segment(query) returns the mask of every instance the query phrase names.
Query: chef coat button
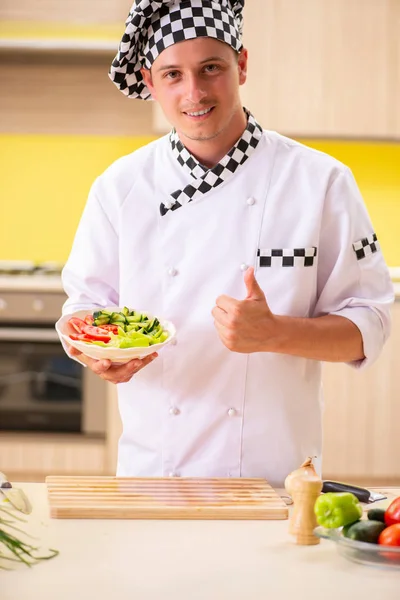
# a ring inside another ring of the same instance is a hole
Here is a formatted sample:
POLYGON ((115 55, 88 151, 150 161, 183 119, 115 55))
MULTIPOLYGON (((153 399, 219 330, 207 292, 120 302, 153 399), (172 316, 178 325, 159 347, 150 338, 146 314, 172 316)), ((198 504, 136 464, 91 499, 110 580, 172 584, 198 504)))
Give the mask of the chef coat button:
POLYGON ((173 267, 172 267, 168 270, 168 274, 173 277, 177 275, 178 273, 177 269, 173 267))
POLYGON ((241 271, 243 271, 243 272, 247 270, 248 269, 248 265, 244 263, 243 262, 240 266, 241 271))
POLYGON ((171 471, 168 473, 168 477, 179 477, 179 474, 173 471, 171 471))
POLYGON ((227 413, 229 417, 232 417, 236 415, 236 409, 232 408, 230 408, 227 413))
POLYGON ((180 410, 177 407, 173 406, 174 407, 170 407, 169 412, 170 415, 174 415, 175 416, 179 414, 180 414, 180 410))
POLYGON ((176 346, 177 344, 178 343, 176 338, 173 338, 170 343, 171 345, 176 346))
POLYGON ((250 206, 254 205, 256 201, 255 200, 253 197, 251 197, 247 199, 247 204, 250 206))

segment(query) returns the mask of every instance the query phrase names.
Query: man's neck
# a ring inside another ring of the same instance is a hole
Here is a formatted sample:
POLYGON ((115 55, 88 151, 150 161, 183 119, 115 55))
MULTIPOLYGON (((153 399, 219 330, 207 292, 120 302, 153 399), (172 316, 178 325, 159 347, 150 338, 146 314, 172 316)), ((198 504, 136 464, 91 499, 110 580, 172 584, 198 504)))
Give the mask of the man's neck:
POLYGON ((235 144, 242 135, 247 126, 247 116, 243 109, 239 109, 233 116, 231 121, 228 126, 215 137, 208 140, 194 140, 189 138, 182 132, 178 131, 179 138, 192 155, 204 166, 208 168, 214 167, 229 151, 235 144))

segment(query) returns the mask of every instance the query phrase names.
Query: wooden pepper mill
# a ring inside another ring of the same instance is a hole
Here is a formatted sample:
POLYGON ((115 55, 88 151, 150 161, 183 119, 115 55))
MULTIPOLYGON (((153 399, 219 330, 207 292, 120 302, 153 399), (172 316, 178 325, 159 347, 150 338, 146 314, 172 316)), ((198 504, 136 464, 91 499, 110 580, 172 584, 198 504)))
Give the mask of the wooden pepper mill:
POLYGON ((316 473, 310 456, 301 466, 300 468, 288 475, 285 481, 285 488, 292 498, 294 506, 289 521, 289 533, 295 536, 295 542, 300 545, 312 545, 320 543, 320 539, 314 535, 313 529, 318 525, 314 511, 315 501, 320 494, 322 489, 322 482, 316 473))

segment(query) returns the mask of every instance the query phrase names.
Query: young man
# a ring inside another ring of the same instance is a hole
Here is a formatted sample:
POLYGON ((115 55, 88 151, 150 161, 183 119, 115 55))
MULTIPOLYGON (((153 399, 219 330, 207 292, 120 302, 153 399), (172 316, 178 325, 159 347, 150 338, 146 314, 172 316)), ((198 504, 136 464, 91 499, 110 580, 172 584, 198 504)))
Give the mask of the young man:
POLYGON ((172 321, 177 326, 177 344, 156 355, 120 366, 68 352, 106 380, 117 383, 123 432, 119 445, 118 476, 175 476, 266 477, 273 485, 282 485, 286 475, 312 454, 321 468, 321 361, 342 361, 361 368, 377 359, 390 330, 389 307, 393 300, 393 290, 374 230, 350 170, 334 159, 263 128, 240 102, 239 87, 246 81, 247 53, 241 42, 243 1, 140 1, 133 4, 110 76, 119 89, 130 98, 157 99, 174 128, 170 134, 113 163, 93 184, 62 279, 69 298, 63 312, 113 305, 145 310, 172 321))

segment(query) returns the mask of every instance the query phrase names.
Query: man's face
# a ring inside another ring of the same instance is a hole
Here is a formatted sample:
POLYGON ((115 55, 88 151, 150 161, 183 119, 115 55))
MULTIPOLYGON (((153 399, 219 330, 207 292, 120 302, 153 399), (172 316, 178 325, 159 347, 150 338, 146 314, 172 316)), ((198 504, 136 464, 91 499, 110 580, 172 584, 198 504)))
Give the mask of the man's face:
POLYGON ((152 95, 160 104, 166 117, 179 133, 192 140, 207 140, 215 138, 227 128, 234 115, 242 109, 238 88, 246 81, 247 51, 243 50, 239 55, 227 44, 211 38, 197 38, 177 43, 164 50, 153 63, 151 70, 142 69, 144 80, 152 95))

